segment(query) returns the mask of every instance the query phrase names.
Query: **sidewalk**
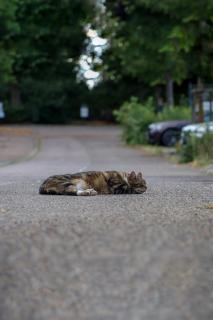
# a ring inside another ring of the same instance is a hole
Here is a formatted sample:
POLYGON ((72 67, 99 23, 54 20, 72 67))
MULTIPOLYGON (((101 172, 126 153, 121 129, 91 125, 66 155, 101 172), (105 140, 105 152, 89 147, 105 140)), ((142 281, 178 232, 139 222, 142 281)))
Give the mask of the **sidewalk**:
POLYGON ((31 129, 25 128, 20 127, 22 126, 0 126, 0 166, 2 166, 17 162, 21 160, 26 159, 32 155, 35 151, 36 145, 36 140, 31 129))

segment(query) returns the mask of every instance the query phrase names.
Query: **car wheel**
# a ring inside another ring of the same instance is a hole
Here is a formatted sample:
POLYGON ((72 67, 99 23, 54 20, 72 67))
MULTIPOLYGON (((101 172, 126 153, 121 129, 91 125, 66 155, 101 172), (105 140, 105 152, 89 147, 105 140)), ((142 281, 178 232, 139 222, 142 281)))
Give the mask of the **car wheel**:
POLYGON ((162 134, 161 141, 163 145, 167 146, 171 147, 169 146, 174 146, 177 142, 179 138, 179 132, 177 130, 169 129, 167 130, 162 134))

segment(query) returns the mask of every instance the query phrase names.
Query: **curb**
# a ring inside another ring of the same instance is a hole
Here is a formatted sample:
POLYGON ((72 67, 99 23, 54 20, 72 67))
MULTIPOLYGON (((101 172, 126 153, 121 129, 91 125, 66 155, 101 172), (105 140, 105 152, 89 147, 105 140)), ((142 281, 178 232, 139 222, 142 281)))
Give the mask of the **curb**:
POLYGON ((0 168, 11 165, 23 162, 28 161, 32 159, 37 155, 41 148, 42 142, 41 138, 33 137, 32 136, 33 142, 33 147, 30 153, 26 155, 13 159, 14 160, 4 161, 0 162, 0 168))

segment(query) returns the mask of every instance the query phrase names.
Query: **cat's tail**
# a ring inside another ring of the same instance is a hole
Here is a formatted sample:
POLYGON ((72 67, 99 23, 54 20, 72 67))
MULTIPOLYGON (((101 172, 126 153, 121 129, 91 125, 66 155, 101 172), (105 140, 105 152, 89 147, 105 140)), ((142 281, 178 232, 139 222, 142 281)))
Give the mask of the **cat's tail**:
POLYGON ((42 183, 42 184, 39 188, 39 194, 47 194, 47 191, 46 191, 44 183, 42 183))
POLYGON ((47 187, 44 183, 40 186, 39 190, 39 194, 46 194, 51 195, 64 194, 62 193, 57 192, 56 188, 47 188, 47 187))
POLYGON ((76 189, 70 182, 57 180, 55 179, 58 177, 54 176, 47 179, 43 182, 39 188, 39 194, 58 195, 76 195, 76 189), (55 180, 57 181, 54 181, 55 180))
POLYGON ((49 182, 50 178, 46 178, 48 179, 44 180, 42 184, 40 185, 39 190, 39 194, 49 194, 49 182))

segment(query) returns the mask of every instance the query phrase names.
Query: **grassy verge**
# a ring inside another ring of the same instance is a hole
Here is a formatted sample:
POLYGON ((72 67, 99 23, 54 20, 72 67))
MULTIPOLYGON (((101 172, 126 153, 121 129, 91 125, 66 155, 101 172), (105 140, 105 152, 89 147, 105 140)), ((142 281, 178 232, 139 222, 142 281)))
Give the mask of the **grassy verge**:
POLYGON ((159 156, 163 157, 170 162, 178 164, 187 164, 194 167, 205 167, 211 165, 213 165, 213 160, 212 156, 209 155, 211 147, 206 147, 207 151, 205 153, 203 149, 204 145, 200 142, 201 146, 202 144, 202 149, 198 149, 197 153, 193 154, 188 148, 189 156, 190 157, 185 158, 182 153, 185 152, 181 148, 185 148, 185 146, 180 148, 180 144, 175 147, 171 148, 155 145, 138 145, 132 146, 132 148, 136 148, 141 151, 144 155, 153 156, 159 156))
POLYGON ((211 132, 207 132, 200 138, 198 138, 193 135, 188 135, 185 144, 177 146, 177 151, 179 158, 179 162, 182 163, 191 163, 195 166, 204 166, 213 164, 213 133, 211 132))
POLYGON ((162 157, 174 163, 178 163, 176 148, 170 148, 162 146, 156 145, 150 145, 146 144, 140 145, 142 144, 138 144, 136 145, 128 145, 128 147, 139 150, 144 155, 156 157, 162 157))

